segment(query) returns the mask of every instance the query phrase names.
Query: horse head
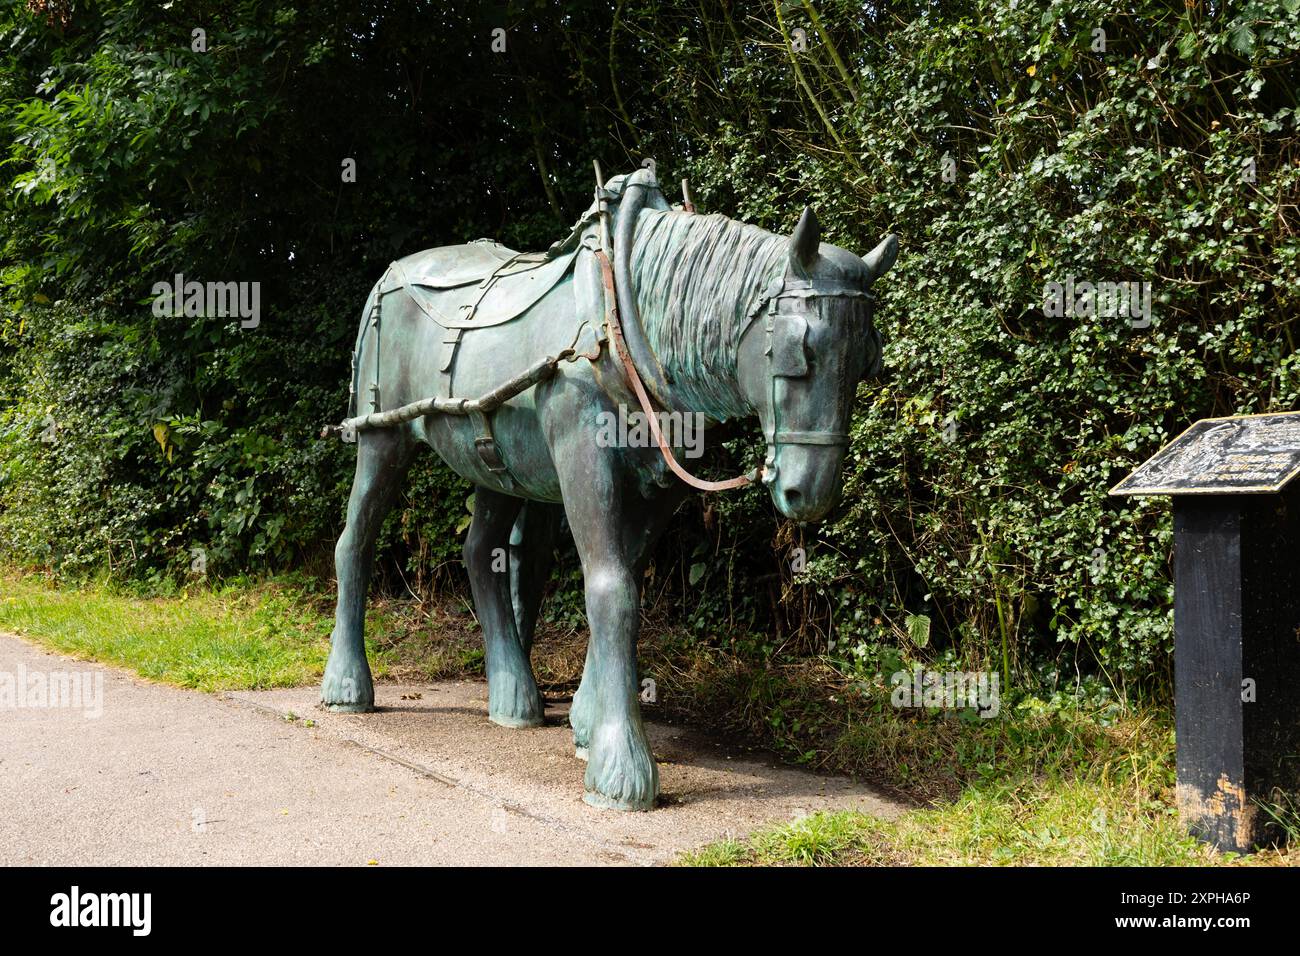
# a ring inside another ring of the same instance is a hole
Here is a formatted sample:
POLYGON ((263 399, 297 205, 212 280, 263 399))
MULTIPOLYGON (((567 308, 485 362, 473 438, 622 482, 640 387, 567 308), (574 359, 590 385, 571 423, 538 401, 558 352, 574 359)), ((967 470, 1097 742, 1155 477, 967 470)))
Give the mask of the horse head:
POLYGON ((737 368, 741 393, 760 419, 768 447, 763 478, 780 513, 797 521, 817 521, 833 507, 840 489, 840 471, 849 443, 848 433, 858 382, 873 376, 879 367, 881 340, 872 322, 871 284, 891 267, 897 255, 897 237, 890 235, 865 257, 819 242, 819 227, 812 209, 806 207, 790 242, 785 272, 762 295, 740 344, 737 368))

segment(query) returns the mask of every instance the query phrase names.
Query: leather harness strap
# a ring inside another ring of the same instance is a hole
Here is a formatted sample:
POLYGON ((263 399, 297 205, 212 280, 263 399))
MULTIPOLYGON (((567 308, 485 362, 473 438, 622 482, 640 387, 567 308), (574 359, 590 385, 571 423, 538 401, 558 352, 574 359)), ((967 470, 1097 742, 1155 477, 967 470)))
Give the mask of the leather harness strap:
POLYGON ((603 250, 593 250, 600 265, 606 300, 606 320, 610 333, 610 339, 621 362, 627 378, 640 404, 665 463, 674 474, 691 487, 705 491, 722 491, 746 486, 759 480, 762 469, 756 469, 747 474, 723 481, 709 481, 697 478, 678 463, 660 428, 657 414, 652 407, 648 394, 625 343, 619 319, 612 266, 603 250))

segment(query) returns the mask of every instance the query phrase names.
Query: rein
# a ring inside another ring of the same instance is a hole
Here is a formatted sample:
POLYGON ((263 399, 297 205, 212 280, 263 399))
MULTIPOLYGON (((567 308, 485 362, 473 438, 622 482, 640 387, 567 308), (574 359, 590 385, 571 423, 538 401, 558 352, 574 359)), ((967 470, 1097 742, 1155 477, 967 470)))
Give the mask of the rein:
MULTIPOLYGON (((802 353, 806 323, 800 314, 781 311, 780 304, 785 299, 808 303, 820 297, 871 298, 869 293, 853 285, 835 282, 816 284, 806 279, 775 278, 764 291, 747 316, 739 337, 742 341, 760 314, 766 313, 765 329, 768 341, 770 422, 765 426, 765 463, 745 474, 722 481, 708 481, 694 476, 678 462, 663 435, 649 394, 625 340, 619 314, 614 272, 608 250, 614 246, 609 238, 608 213, 602 194, 598 188, 599 214, 602 226, 600 248, 591 249, 600 266, 606 301, 606 324, 611 342, 667 467, 688 486, 704 491, 723 491, 744 487, 762 480, 776 480, 776 453, 780 445, 849 445, 849 435, 844 432, 781 429, 777 423, 776 381, 778 377, 801 377, 808 372, 802 353), (777 320, 799 323, 797 341, 793 343, 798 353, 794 363, 780 361, 773 344, 777 320)), ((632 250, 614 250, 614 254, 630 255, 632 250)))
POLYGON ((691 487, 704 491, 721 491, 744 487, 759 480, 763 472, 761 468, 725 481, 708 481, 692 475, 678 462, 662 434, 659 423, 643 382, 627 349, 619 319, 612 266, 605 251, 592 250, 600 265, 606 300, 606 322, 614 348, 620 360, 627 378, 640 404, 665 463, 674 474, 691 487))

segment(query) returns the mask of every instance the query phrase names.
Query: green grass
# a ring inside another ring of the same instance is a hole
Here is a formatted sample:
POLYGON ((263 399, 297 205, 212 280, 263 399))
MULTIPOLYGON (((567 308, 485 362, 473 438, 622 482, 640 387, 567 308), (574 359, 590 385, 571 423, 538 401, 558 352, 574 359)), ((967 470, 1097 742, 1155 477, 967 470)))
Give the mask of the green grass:
POLYGON ((884 820, 849 811, 816 815, 760 831, 746 841, 725 841, 682 856, 678 865, 703 866, 873 865, 1180 866, 1228 864, 1286 864, 1286 857, 1273 850, 1252 858, 1217 853, 1186 835, 1169 806, 1137 807, 1125 802, 1117 793, 1096 784, 1059 783, 1040 786, 1009 787, 1002 791, 971 790, 954 803, 907 812, 895 820, 884 820))
MULTIPOLYGON (((677 863, 692 866, 884 865, 1023 866, 1126 866, 1295 865, 1297 856, 1283 847, 1248 856, 1221 854, 1191 838, 1180 824, 1174 804, 1174 745, 1169 712, 1158 708, 1102 716, 1080 708, 1046 712, 1030 699, 1000 720, 964 722, 926 713, 875 713, 870 721, 849 723, 818 753, 831 767, 849 761, 868 765, 902 754, 912 763, 899 765, 891 780, 900 795, 935 793, 920 806, 887 820, 852 812, 821 814, 763 829, 744 841, 727 840, 684 855, 677 863)), ((1297 833, 1295 807, 1272 807, 1295 845, 1297 833)), ((890 780, 888 774, 874 774, 870 780, 890 780)))
MULTIPOLYGON (((320 681, 328 654, 333 615, 333 590, 313 580, 289 576, 256 582, 243 579, 209 585, 198 585, 160 596, 145 596, 113 582, 56 583, 47 576, 0 568, 0 630, 17 633, 69 656, 129 668, 147 679, 208 692, 310 685, 320 681)), ((369 601, 366 649, 376 679, 419 681, 481 676, 483 669, 482 641, 471 613, 458 604, 432 608, 392 598, 369 601)), ((537 669, 540 678, 548 672, 544 664, 537 669)))
POLYGON ((205 691, 264 688, 303 685, 319 679, 328 651, 329 621, 291 586, 274 584, 191 590, 174 597, 143 599, 102 584, 90 584, 74 589, 55 587, 42 577, 0 571, 0 628, 29 637, 52 649, 79 658, 128 667, 147 679, 205 691))
MULTIPOLYGON (((1218 853, 1188 836, 1175 810, 1175 744, 1172 709, 1158 702, 1123 701, 1094 683, 1078 689, 1034 675, 1014 680, 997 718, 985 720, 968 713, 894 707, 880 678, 848 681, 833 665, 810 658, 774 666, 707 649, 668 651, 669 641, 661 641, 651 667, 663 699, 695 713, 677 714, 681 719, 708 722, 773 747, 792 761, 826 772, 847 772, 917 805, 891 820, 850 812, 818 815, 764 829, 743 841, 727 840, 684 855, 679 865, 715 866, 862 865, 979 865, 1112 866, 1295 865, 1298 855, 1282 847, 1245 857, 1218 853)), ((1300 842, 1300 800, 1265 809, 1289 836, 1291 847, 1300 842)))

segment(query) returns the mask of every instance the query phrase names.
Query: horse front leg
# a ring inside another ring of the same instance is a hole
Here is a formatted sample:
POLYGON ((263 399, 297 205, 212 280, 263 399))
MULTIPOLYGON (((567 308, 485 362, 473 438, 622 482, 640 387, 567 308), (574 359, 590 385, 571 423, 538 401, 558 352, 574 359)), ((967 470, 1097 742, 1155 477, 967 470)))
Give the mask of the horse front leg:
MULTIPOLYGON (((684 485, 679 484, 660 492, 652 501, 640 500, 634 515, 630 516, 625 537, 635 579, 638 583, 638 592, 655 545, 688 491, 684 485)), ((581 682, 571 705, 569 718, 574 737, 575 755, 580 760, 588 760, 591 733, 595 720, 596 687, 600 682, 594 656, 595 641, 589 641, 581 682)))
POLYGON ((640 620, 638 567, 646 541, 655 538, 666 512, 645 501, 619 473, 609 450, 575 441, 555 456, 560 468, 566 512, 582 562, 590 637, 588 660, 581 696, 574 700, 586 729, 588 757, 584 801, 595 806, 625 810, 647 810, 653 807, 658 791, 658 771, 640 714, 636 648, 640 620))
POLYGON ((376 539, 384 519, 412 459, 415 446, 405 429, 362 432, 358 434, 357 465, 349 500, 346 525, 336 545, 335 554, 337 585, 336 621, 331 638, 331 648, 322 683, 321 701, 329 710, 339 712, 364 712, 372 709, 374 701, 373 683, 364 645, 364 626, 367 590, 373 563, 376 539))

